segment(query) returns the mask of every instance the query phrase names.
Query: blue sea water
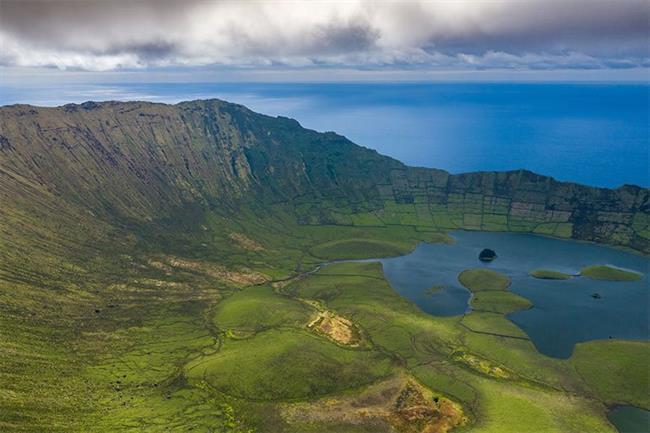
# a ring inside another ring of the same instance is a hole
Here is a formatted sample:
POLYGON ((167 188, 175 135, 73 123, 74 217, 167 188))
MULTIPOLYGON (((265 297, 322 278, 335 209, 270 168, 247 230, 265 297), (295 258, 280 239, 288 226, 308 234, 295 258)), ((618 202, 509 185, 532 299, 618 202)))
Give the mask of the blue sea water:
POLYGON ((600 84, 372 83, 325 84, 285 83, 134 83, 129 84, 33 86, 20 88, 0 85, 0 104, 25 103, 53 105, 90 100, 146 100, 167 102, 216 97, 243 104, 254 110, 267 114, 293 117, 310 129, 339 132, 357 143, 398 159, 410 165, 440 168, 456 173, 469 171, 527 169, 559 179, 597 186, 616 187, 626 183, 649 186, 650 84, 600 84))

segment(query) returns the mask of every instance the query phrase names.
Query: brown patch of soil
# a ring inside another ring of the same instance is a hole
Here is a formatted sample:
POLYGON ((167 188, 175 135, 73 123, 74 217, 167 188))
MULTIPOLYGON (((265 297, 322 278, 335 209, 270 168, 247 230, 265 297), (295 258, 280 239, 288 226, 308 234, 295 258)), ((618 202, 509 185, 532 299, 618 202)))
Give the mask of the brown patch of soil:
POLYGON ((173 271, 172 267, 162 262, 149 259, 147 263, 149 266, 156 269, 161 270, 167 275, 171 275, 172 271, 173 271))
POLYGON ((471 368, 484 374, 495 378, 502 379, 513 380, 517 378, 506 369, 503 367, 495 365, 486 359, 478 357, 478 356, 461 352, 454 355, 454 360, 465 364, 471 368))
POLYGON ((351 346, 358 346, 361 340, 359 331, 353 322, 341 316, 339 316, 330 311, 319 311, 314 318, 308 325, 309 328, 314 330, 341 344, 351 346))
POLYGON ((445 433, 464 422, 461 409, 451 401, 443 397, 435 396, 428 390, 413 380, 409 380, 401 391, 395 402, 394 409, 391 415, 392 423, 401 431, 410 431, 424 433, 445 433))
POLYGON ((290 284, 294 281, 293 279, 289 279, 287 280, 283 280, 274 282, 270 285, 275 289, 279 289, 280 290, 284 288, 290 284))
POLYGON ((283 409, 283 417, 290 423, 311 423, 315 422, 361 424, 377 425, 377 431, 396 431, 410 433, 446 433, 458 426, 464 425, 467 421, 460 406, 447 398, 435 394, 407 375, 399 375, 373 385, 354 396, 334 397, 322 399, 315 402, 288 404, 283 409))
POLYGON ((233 270, 228 269, 223 266, 199 261, 192 261, 175 257, 166 257, 164 261, 149 260, 148 263, 151 267, 162 270, 167 274, 171 273, 173 269, 180 269, 200 273, 213 278, 230 282, 239 285, 249 285, 260 284, 269 281, 270 277, 255 271, 244 268, 233 270))
POLYGON ((237 243, 243 248, 250 251, 263 251, 265 248, 255 240, 251 239, 243 234, 234 232, 228 235, 230 239, 237 243))

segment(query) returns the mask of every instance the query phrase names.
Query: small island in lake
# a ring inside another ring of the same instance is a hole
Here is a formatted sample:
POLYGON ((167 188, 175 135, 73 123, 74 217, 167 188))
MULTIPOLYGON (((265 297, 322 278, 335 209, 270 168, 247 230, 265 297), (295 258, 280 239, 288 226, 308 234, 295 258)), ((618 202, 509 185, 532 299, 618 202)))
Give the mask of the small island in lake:
POLYGON ((495 271, 487 269, 468 269, 460 273, 458 277, 459 282, 466 288, 473 292, 484 290, 507 290, 511 283, 510 278, 505 275, 495 271))
POLYGON ((445 288, 445 286, 441 284, 436 284, 438 285, 434 285, 424 290, 424 294, 429 296, 439 292, 445 288))
POLYGON ((623 269, 608 265, 594 265, 592 266, 587 266, 581 270, 580 275, 589 278, 597 280, 616 281, 636 281, 641 279, 642 275, 636 272, 623 269))
POLYGON ((539 269, 529 272, 530 276, 540 279, 559 280, 566 280, 572 278, 572 274, 568 274, 558 271, 546 269, 539 269))
POLYGON ((479 260, 485 262, 490 262, 497 258, 497 255, 495 251, 491 249, 486 248, 481 251, 479 255, 479 260))

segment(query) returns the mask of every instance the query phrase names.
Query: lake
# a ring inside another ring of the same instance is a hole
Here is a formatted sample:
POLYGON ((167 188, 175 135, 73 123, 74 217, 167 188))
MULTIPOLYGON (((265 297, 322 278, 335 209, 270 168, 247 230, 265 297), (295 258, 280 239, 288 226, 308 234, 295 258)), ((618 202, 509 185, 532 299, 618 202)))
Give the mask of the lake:
POLYGON ((469 309, 470 292, 458 282, 458 273, 469 268, 489 268, 507 275, 513 280, 509 290, 528 299, 534 304, 533 308, 508 314, 508 318, 525 331, 540 352, 552 357, 568 358, 577 342, 608 338, 629 339, 649 339, 649 310, 648 278, 650 258, 604 246, 574 241, 556 239, 529 234, 457 231, 450 234, 457 240, 453 245, 420 243, 411 254, 399 257, 380 259, 387 279, 400 294, 416 303, 424 311, 433 315, 449 316, 465 314, 469 309), (529 276, 530 271, 544 267, 575 275, 582 267, 594 264, 608 264, 642 273, 644 277, 641 281, 610 282, 577 277, 567 280, 542 280, 529 276), (498 258, 489 264, 478 261, 479 252, 485 247, 497 251, 498 258), (444 285, 444 290, 428 295, 425 290, 435 285, 444 285), (594 292, 600 294, 600 299, 593 299, 594 292))
POLYGON ((630 406, 620 406, 613 409, 608 415, 609 420, 617 429, 621 433, 646 433, 650 431, 650 412, 646 410, 630 406))
POLYGON ((410 165, 440 168, 456 173, 469 171, 527 169, 559 179, 597 186, 616 187, 626 183, 648 186, 649 110, 650 84, 580 84, 392 83, 118 83, 100 85, 78 84, 35 85, 19 87, 0 84, 0 104, 25 103, 50 106, 89 100, 141 100, 168 102, 215 97, 243 104, 265 114, 293 117, 310 129, 339 132, 357 143, 398 159, 410 165))

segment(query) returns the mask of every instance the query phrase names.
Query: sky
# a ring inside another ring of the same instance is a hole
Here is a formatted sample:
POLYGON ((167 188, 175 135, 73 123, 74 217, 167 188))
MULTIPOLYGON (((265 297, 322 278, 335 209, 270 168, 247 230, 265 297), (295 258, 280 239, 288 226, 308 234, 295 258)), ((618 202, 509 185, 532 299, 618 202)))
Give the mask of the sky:
POLYGON ((490 80, 624 80, 647 81, 650 64, 650 0, 476 0, 396 1, 237 1, 189 0, 0 0, 0 79, 6 83, 46 82, 50 80, 99 82, 122 81, 241 81, 330 81, 471 80, 478 78, 490 80))

